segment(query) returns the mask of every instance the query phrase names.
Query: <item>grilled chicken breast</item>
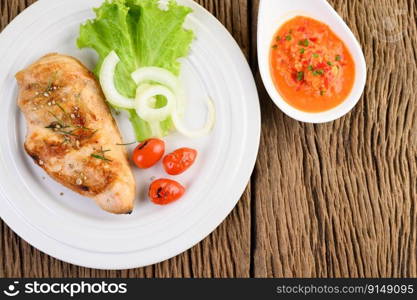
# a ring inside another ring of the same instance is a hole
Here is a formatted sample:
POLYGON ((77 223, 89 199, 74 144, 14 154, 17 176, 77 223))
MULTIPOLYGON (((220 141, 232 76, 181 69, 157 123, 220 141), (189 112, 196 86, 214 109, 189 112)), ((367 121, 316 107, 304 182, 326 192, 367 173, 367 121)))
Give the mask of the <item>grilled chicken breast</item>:
POLYGON ((71 57, 58 54, 50 54, 43 57, 26 69, 15 75, 19 85, 19 93, 18 104, 26 119, 28 132, 26 137, 25 146, 26 151, 40 167, 44 169, 51 177, 65 186, 80 194, 94 199, 101 208, 111 213, 120 214, 130 213, 133 208, 135 196, 135 181, 128 163, 126 150, 122 143, 121 135, 105 101, 99 84, 92 73, 77 60, 71 57))

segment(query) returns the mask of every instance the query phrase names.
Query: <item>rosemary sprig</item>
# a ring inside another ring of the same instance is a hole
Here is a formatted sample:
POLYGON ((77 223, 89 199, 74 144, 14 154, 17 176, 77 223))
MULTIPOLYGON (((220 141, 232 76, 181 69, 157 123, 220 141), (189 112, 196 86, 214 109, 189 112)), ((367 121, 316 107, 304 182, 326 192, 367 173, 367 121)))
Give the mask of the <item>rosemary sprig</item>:
POLYGON ((64 135, 74 136, 78 136, 72 132, 74 131, 72 131, 57 130, 55 131, 64 135))
POLYGON ((52 130, 61 129, 69 128, 69 126, 63 126, 65 125, 58 123, 60 122, 52 122, 52 123, 44 128, 49 129, 54 129, 52 130))
POLYGON ((56 104, 64 114, 64 116, 67 116, 67 113, 63 107, 58 103, 56 103, 56 104))
MULTIPOLYGON (((70 115, 60 103, 54 103, 62 112, 61 116, 59 117, 51 111, 47 112, 52 115, 56 121, 45 127, 52 130, 57 133, 64 135, 64 139, 63 143, 69 143, 70 141, 69 136, 75 137, 76 141, 75 140, 75 145, 80 144, 80 139, 89 139, 93 137, 98 131, 84 126, 75 124, 70 115), (83 130, 85 132, 80 132, 79 130, 83 130), (85 136, 84 133, 89 133, 85 136), (62 130, 66 128, 68 130, 62 130)), ((104 155, 96 154, 93 157, 107 161, 111 161, 104 157, 104 155)), ((103 154, 108 151, 104 151, 103 154)))
POLYGON ((44 92, 50 92, 52 90, 52 86, 56 79, 57 79, 57 75, 58 71, 55 71, 51 76, 48 81, 47 87, 46 88, 44 92))
POLYGON ((106 158, 106 157, 96 154, 91 154, 92 157, 98 159, 108 162, 112 162, 112 160, 106 158))
POLYGON ((93 129, 83 126, 77 126, 79 125, 73 127, 77 128, 75 129, 80 129, 88 131, 92 131, 93 129))
POLYGON ((98 153, 95 153, 91 154, 91 157, 102 160, 106 162, 111 162, 113 161, 105 157, 105 153, 112 151, 110 150, 103 150, 103 149, 102 147, 98 153))
POLYGON ((60 124, 61 125, 65 125, 66 126, 65 122, 62 121, 64 120, 62 120, 55 115, 55 114, 50 111, 47 112, 52 115, 60 124))
MULTIPOLYGON (((99 129, 95 130, 88 136, 88 139, 94 136, 98 131, 98 130, 99 129)), ((91 128, 90 130, 92 130, 91 128)))

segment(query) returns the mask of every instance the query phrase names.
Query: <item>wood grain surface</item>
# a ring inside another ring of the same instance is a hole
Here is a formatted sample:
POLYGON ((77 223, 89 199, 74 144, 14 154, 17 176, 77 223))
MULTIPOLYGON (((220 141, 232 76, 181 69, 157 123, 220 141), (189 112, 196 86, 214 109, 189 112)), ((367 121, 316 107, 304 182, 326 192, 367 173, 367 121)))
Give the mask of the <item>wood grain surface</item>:
MULTIPOLYGON (((266 93, 259 76, 256 55, 256 27, 258 0, 199 0, 198 2, 215 15, 235 37, 249 61, 257 82, 262 110, 262 133, 259 157, 249 185, 237 206, 223 224, 201 243, 177 257, 153 266, 123 271, 103 271, 84 268, 64 263, 38 251, 22 240, 0 221, 0 277, 257 277, 417 277, 417 94, 416 90, 417 82, 417 5, 415 0, 333 0, 329 1, 351 28, 363 47, 368 67, 367 85, 363 97, 351 113, 337 121, 322 125, 305 124, 292 120, 275 107, 266 93)), ((31 0, 0 0, 0 30, 4 27, 21 11, 35 1, 31 0)))

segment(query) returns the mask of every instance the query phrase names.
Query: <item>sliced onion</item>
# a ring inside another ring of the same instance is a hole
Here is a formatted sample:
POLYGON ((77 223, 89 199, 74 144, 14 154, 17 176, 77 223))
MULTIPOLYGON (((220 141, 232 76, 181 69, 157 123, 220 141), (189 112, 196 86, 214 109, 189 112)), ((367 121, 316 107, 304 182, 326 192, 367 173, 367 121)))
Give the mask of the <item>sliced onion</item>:
POLYGON ((188 137, 200 137, 209 133, 213 127, 215 123, 216 114, 214 105, 210 99, 207 99, 207 105, 208 111, 206 123, 203 128, 196 130, 188 129, 182 120, 185 110, 185 93, 180 81, 174 74, 165 69, 154 67, 143 67, 132 73, 132 78, 138 85, 135 99, 126 98, 118 92, 114 82, 115 69, 120 60, 114 50, 104 59, 99 75, 102 88, 108 102, 114 106, 126 109, 135 109, 139 117, 148 122, 154 135, 161 136, 162 132, 160 122, 172 117, 174 125, 178 132, 188 137), (165 106, 160 108, 155 108, 156 100, 155 96, 164 96, 167 102, 165 106))
POLYGON ((151 122, 163 121, 170 117, 176 107, 176 99, 175 95, 171 91, 171 90, 161 85, 142 84, 138 87, 136 96, 135 105, 136 112, 142 119, 146 121, 151 122), (155 97, 157 96, 164 96, 167 102, 165 106, 160 108, 154 108, 156 100, 155 97))
POLYGON ((115 85, 114 80, 115 71, 116 67, 120 60, 118 56, 114 50, 104 59, 100 72, 99 77, 101 86, 104 94, 108 102, 112 105, 121 108, 127 109, 131 109, 135 108, 135 100, 125 97, 119 93, 115 85))
POLYGON ((164 86, 170 89, 175 95, 177 99, 177 107, 178 113, 181 117, 184 115, 186 103, 185 99, 186 99, 184 90, 180 81, 179 78, 169 71, 165 69, 157 67, 142 67, 135 71, 131 76, 134 81, 139 85, 146 82, 154 82, 164 86))
POLYGON ((185 136, 192 138, 195 138, 200 137, 206 135, 211 131, 215 123, 216 116, 215 107, 212 101, 208 98, 207 99, 207 106, 208 110, 206 123, 203 128, 197 130, 193 130, 186 128, 185 124, 184 124, 182 119, 178 114, 177 110, 174 110, 172 117, 173 122, 178 132, 179 132, 185 136))
POLYGON ((142 67, 135 71, 131 76, 134 81, 138 84, 145 82, 152 81, 158 83, 167 87, 173 91, 173 92, 177 90, 180 86, 180 82, 178 78, 172 73, 165 69, 156 67, 142 67))

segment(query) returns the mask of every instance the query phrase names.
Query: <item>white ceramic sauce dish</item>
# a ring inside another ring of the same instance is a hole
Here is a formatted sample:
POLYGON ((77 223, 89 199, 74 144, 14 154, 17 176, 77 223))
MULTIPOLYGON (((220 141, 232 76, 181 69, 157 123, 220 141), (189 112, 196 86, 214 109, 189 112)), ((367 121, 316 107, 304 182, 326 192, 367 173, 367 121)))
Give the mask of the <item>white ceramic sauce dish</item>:
POLYGON ((261 0, 260 3, 258 19, 258 61, 261 75, 265 86, 270 96, 274 102, 284 113, 293 118, 300 121, 310 123, 321 123, 333 121, 345 115, 356 105, 362 94, 366 83, 366 62, 360 44, 344 21, 330 5, 326 0, 291 0, 287 1, 269 0, 261 0), (293 107, 284 100, 276 88, 271 74, 270 63, 270 52, 272 39, 279 28, 287 21, 297 16, 305 16, 315 19, 328 25, 333 32, 345 43, 351 54, 355 64, 355 79, 353 87, 349 95, 341 104, 334 108, 326 111, 314 113, 305 112, 293 107))

